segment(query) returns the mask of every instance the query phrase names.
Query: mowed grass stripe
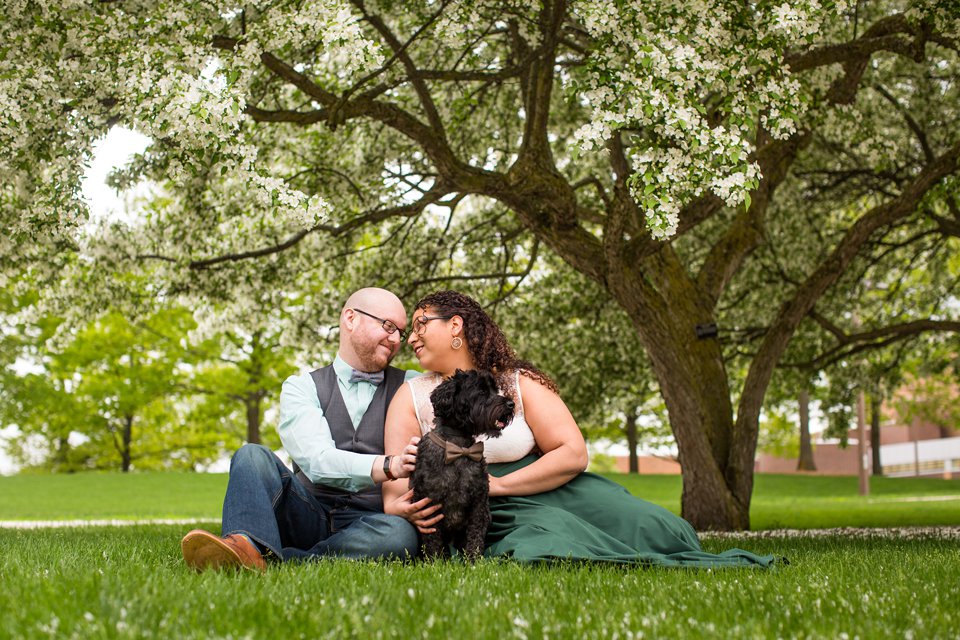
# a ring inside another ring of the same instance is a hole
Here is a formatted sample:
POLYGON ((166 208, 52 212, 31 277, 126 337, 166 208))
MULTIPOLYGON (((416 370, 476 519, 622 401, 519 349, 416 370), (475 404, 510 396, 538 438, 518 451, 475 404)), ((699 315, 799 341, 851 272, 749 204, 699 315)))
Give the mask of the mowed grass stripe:
MULTIPOLYGON (((0 520, 218 520, 227 483, 226 474, 144 472, 140 473, 92 473, 51 475, 29 474, 0 478, 0 520)), ((960 525, 960 480, 901 478, 871 478, 871 495, 865 497, 857 495, 857 478, 796 475, 761 475, 756 476, 751 513, 752 529, 770 529, 960 525)), ((680 476, 608 474, 610 478, 624 485, 631 493, 679 513, 682 485, 680 476)))

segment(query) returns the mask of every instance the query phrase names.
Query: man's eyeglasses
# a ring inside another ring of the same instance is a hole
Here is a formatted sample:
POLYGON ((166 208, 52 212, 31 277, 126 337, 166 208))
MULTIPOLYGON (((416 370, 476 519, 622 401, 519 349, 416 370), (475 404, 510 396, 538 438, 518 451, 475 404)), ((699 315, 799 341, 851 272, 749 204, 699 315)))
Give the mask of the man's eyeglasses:
POLYGON ((395 332, 399 332, 400 340, 402 342, 406 341, 407 333, 403 330, 401 330, 392 320, 383 319, 358 308, 353 308, 354 311, 369 317, 381 323, 381 326, 388 335, 392 335, 395 332))
POLYGON ((428 316, 424 314, 414 319, 412 331, 418 335, 423 335, 425 331, 427 322, 436 319, 447 320, 453 317, 452 315, 432 316, 428 316))

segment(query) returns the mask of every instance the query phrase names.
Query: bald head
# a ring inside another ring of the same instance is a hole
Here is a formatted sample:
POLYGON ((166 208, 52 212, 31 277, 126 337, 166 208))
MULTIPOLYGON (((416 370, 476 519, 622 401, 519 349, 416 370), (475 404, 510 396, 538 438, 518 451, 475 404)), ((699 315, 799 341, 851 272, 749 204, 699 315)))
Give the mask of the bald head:
POLYGON ((340 314, 340 356, 355 369, 371 372, 383 370, 398 352, 401 345, 400 331, 389 333, 385 330, 383 321, 389 321, 401 330, 406 328, 406 312, 400 299, 390 291, 378 288, 363 288, 350 295, 340 314))
MULTIPOLYGON (((377 313, 372 309, 377 309, 384 312, 389 308, 400 313, 405 319, 405 311, 402 303, 396 295, 389 291, 379 288, 368 287, 358 290, 349 296, 344 306, 342 311, 352 308, 358 307, 372 313, 377 313)), ((382 316, 386 319, 395 319, 382 316)))

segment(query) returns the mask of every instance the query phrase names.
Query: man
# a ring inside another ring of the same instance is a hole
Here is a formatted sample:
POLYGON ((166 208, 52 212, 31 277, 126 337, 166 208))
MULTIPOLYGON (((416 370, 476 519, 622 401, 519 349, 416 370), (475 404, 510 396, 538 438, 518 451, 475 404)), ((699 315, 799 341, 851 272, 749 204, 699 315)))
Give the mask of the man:
POLYGON ((294 474, 266 446, 246 444, 232 458, 222 520, 223 538, 202 530, 193 530, 181 540, 185 563, 198 570, 226 567, 266 570, 265 557, 282 561, 329 556, 353 558, 402 558, 415 555, 419 544, 415 528, 402 517, 384 514, 379 483, 409 476, 415 461, 416 444, 407 447, 402 456, 384 456, 383 434, 387 405, 405 379, 417 375, 388 366, 403 344, 406 310, 397 296, 383 289, 363 288, 350 296, 340 314, 339 351, 333 365, 286 379, 281 390, 279 434, 284 447, 294 462, 294 474))

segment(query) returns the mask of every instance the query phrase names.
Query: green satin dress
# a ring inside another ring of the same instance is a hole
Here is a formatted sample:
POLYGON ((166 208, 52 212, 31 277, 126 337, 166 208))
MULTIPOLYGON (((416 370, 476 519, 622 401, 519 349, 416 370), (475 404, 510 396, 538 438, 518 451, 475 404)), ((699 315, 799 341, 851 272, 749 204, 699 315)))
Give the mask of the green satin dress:
MULTIPOLYGON (((737 548, 718 554, 704 552, 695 531, 688 522, 664 508, 632 496, 625 488, 596 474, 583 473, 566 484, 553 490, 531 496, 490 498, 492 520, 486 539, 485 555, 489 557, 508 557, 518 561, 533 562, 561 560, 594 561, 652 566, 702 568, 737 567, 770 568, 778 561, 775 556, 760 556, 737 548)), ((537 457, 530 455, 517 461, 487 465, 491 474, 499 477, 532 463, 537 457)))

